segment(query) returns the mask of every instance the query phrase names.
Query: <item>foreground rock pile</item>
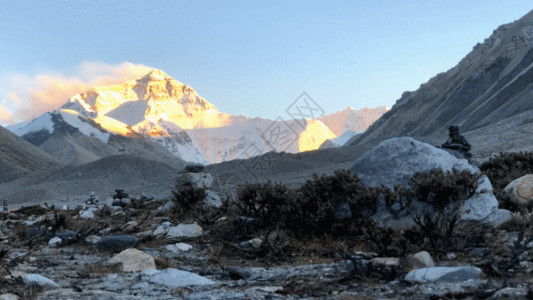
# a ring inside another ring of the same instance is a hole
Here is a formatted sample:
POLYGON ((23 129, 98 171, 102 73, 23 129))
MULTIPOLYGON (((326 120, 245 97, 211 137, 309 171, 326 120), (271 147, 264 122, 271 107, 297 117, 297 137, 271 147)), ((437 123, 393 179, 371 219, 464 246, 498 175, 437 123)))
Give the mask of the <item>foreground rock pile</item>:
MULTIPOLYGON (((475 298, 484 299, 524 299, 533 294, 533 245, 532 214, 513 215, 493 201, 492 186, 487 177, 482 177, 472 200, 466 201, 460 210, 461 226, 481 228, 478 238, 483 242, 465 241, 463 247, 438 251, 428 249, 412 251, 414 245, 405 245, 404 249, 390 249, 398 246, 391 240, 393 235, 410 232, 403 227, 393 227, 408 224, 397 221, 398 216, 378 212, 373 216, 390 236, 376 237, 369 227, 367 236, 359 242, 350 243, 325 236, 314 239, 284 238, 285 233, 279 229, 258 237, 255 232, 240 234, 241 240, 235 241, 230 230, 236 224, 253 224, 254 220, 237 214, 213 190, 213 178, 199 166, 190 166, 181 174, 176 185, 178 190, 193 187, 207 191, 201 202, 202 215, 176 218, 175 200, 161 201, 142 196, 138 199, 124 196, 100 201, 91 194, 89 200, 73 209, 42 206, 29 206, 14 210, 0 209, 0 299, 304 299, 358 299, 366 297, 385 299, 475 298), (291 244, 291 252, 277 249, 281 240, 291 244), (368 247, 370 241, 381 246, 371 251, 368 247)), ((426 168, 424 160, 431 164, 438 155, 437 167, 446 168, 450 165, 478 169, 430 148, 408 139, 394 143, 405 143, 421 151, 410 151, 414 158, 405 153, 400 156, 417 162, 417 167, 426 168)), ((381 154, 383 181, 394 177, 403 180, 408 172, 418 172, 403 165, 402 175, 389 176, 387 172, 400 172, 394 168, 387 170, 387 166, 400 166, 393 150, 387 156, 381 154)), ((529 197, 527 179, 509 186, 509 193, 529 197)), ((362 183, 380 181, 364 171, 364 161, 358 160, 352 167, 360 173, 362 183)), ((370 151, 387 151, 384 144, 370 151)))

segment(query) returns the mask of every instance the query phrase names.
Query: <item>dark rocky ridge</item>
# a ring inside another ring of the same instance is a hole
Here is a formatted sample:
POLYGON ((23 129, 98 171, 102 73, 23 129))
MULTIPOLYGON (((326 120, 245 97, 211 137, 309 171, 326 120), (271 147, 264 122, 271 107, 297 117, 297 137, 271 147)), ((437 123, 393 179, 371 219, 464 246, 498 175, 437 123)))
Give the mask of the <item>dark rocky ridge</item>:
POLYGON ((481 44, 476 45, 472 51, 455 67, 444 73, 439 74, 421 86, 417 91, 404 93, 388 113, 376 122, 360 137, 351 143, 353 145, 368 146, 392 136, 408 135, 432 142, 445 141, 446 129, 449 125, 459 125, 464 133, 507 119, 516 115, 533 109, 533 103, 530 98, 533 93, 533 11, 516 22, 501 26, 487 39, 481 44))
POLYGON ((47 154, 31 144, 21 139, 6 129, 0 126, 0 183, 8 181, 19 177, 34 171, 56 168, 60 166, 60 163, 47 154))

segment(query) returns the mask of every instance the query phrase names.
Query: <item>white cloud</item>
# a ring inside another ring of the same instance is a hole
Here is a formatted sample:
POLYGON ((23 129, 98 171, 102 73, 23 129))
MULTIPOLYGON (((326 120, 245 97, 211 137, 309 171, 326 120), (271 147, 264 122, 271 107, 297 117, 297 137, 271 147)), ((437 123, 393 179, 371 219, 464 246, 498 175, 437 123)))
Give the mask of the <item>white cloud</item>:
POLYGON ((5 92, 8 98, 3 101, 4 105, 0 105, 0 123, 6 124, 19 122, 29 120, 45 112, 53 110, 65 103, 69 98, 92 87, 115 84, 140 77, 148 73, 153 68, 143 65, 126 62, 115 65, 111 65, 100 62, 90 61, 92 62, 84 62, 74 68, 72 74, 40 74, 33 77, 21 74, 12 74, 7 77, 7 90, 1 92, 5 92))

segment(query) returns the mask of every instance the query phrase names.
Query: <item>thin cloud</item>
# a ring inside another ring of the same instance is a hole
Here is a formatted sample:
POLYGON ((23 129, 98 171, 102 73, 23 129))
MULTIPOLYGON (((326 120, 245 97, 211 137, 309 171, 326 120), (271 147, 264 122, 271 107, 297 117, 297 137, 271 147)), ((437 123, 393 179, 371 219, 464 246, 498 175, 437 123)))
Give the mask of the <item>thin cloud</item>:
POLYGON ((148 73, 153 68, 143 65, 126 62, 116 65, 111 65, 100 62, 85 62, 74 68, 71 74, 40 74, 32 77, 19 74, 10 75, 7 81, 8 82, 7 101, 4 99, 4 105, 0 105, 0 121, 5 124, 26 121, 31 119, 47 111, 51 111, 64 104, 70 97, 87 90, 95 86, 99 86, 115 84, 140 77, 148 73))
POLYGON ((0 104, 0 121, 2 121, 4 123, 11 123, 12 118, 12 114, 11 113, 5 105, 0 104))

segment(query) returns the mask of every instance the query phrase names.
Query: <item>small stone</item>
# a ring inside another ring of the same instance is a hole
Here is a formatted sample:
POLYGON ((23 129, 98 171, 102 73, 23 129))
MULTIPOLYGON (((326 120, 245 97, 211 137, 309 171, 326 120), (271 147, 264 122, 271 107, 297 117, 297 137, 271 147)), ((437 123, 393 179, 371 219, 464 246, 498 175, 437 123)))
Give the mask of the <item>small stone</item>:
POLYGON ((153 233, 154 236, 159 236, 163 235, 167 233, 171 226, 171 223, 167 221, 168 222, 164 222, 155 229, 153 233))
POLYGON ((103 237, 97 242, 97 247, 105 249, 110 249, 116 251, 120 251, 134 246, 140 240, 136 237, 131 235, 111 235, 103 237))
POLYGON ((48 243, 49 246, 56 247, 60 245, 62 243, 62 239, 58 237, 54 237, 50 239, 48 243))
POLYGON ((85 210, 80 211, 79 214, 80 217, 86 219, 92 219, 95 217, 95 213, 99 210, 98 209, 97 207, 90 207, 85 210))
POLYGON ((208 190, 206 191, 205 192, 205 197, 203 201, 204 206, 209 207, 214 207, 218 208, 222 206, 222 202, 220 197, 219 196, 219 195, 212 191, 208 190))
POLYGON ((155 268, 155 262, 152 256, 142 251, 132 248, 123 251, 116 255, 112 258, 108 260, 108 264, 113 264, 122 263, 122 272, 134 272, 146 270, 155 268))
POLYGON ((429 253, 425 251, 421 251, 413 255, 408 258, 408 263, 411 269, 411 270, 426 267, 434 267, 435 265, 429 253))
POLYGON ((395 257, 377 257, 372 259, 369 261, 373 264, 388 266, 399 266, 400 262, 400 259, 395 257))
POLYGON ((423 283, 428 282, 460 282, 465 281, 470 279, 474 279, 478 278, 481 274, 481 270, 479 268, 470 266, 464 266, 446 267, 440 266, 438 267, 430 267, 422 268, 410 271, 406 276, 405 280, 412 283, 417 282, 423 283))
POLYGON ((86 237, 85 240, 88 243, 94 244, 98 243, 98 242, 101 238, 98 236, 94 235, 90 235, 86 237))
POLYGON ((263 242, 261 239, 256 237, 250 240, 246 241, 240 243, 239 246, 245 248, 250 248, 259 249, 261 246, 263 242))
POLYGON ((449 260, 454 260, 458 257, 457 256, 455 253, 451 252, 446 254, 446 259, 449 260))
POLYGON ((75 240, 77 236, 76 232, 75 232, 71 230, 65 230, 61 232, 56 232, 56 236, 64 240, 71 241, 71 240, 75 240))
POLYGON ((38 286, 41 287, 59 287, 59 285, 53 281, 41 275, 37 274, 25 274, 27 275, 22 276, 22 280, 25 284, 38 286))
POLYGON ((238 280, 243 279, 245 280, 249 278, 253 273, 250 271, 244 268, 235 266, 229 266, 231 267, 227 267, 226 270, 232 280, 238 280))
POLYGON ((175 227, 171 227, 168 231, 166 236, 170 238, 191 237, 197 237, 202 236, 203 232, 203 230, 199 225, 195 224, 179 224, 179 225, 175 227))
POLYGON ((9 293, 5 293, 0 295, 0 300, 19 300, 20 298, 20 297, 14 294, 9 293))
POLYGON ((174 244, 165 246, 165 248, 167 251, 174 252, 178 252, 182 251, 185 252, 190 250, 194 247, 193 246, 185 243, 178 243, 174 244))

